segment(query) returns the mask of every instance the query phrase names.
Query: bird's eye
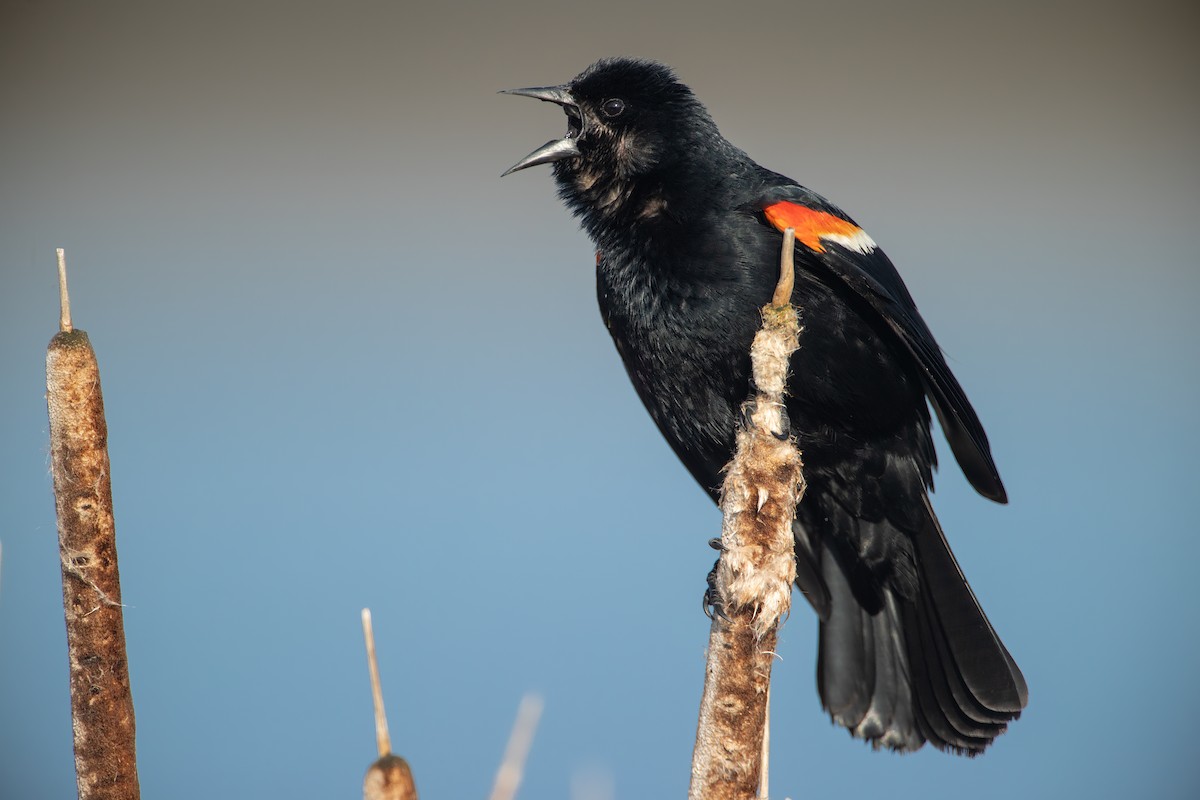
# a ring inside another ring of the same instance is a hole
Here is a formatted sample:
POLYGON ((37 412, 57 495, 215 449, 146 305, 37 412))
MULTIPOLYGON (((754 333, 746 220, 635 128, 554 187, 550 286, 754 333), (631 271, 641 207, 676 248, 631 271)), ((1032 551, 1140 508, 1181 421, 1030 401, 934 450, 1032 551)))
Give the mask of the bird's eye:
POLYGON ((605 101, 602 106, 602 110, 606 117, 613 118, 619 116, 625 109, 625 104, 623 100, 617 98, 613 98, 605 101))

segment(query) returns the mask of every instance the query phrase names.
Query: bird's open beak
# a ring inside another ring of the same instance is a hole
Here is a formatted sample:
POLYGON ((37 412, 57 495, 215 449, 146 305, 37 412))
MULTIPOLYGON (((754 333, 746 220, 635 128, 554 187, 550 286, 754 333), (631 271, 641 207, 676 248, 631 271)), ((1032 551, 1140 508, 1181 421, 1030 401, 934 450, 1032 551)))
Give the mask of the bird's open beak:
POLYGON ((582 130, 583 124, 582 115, 577 102, 564 86, 554 86, 504 90, 500 93, 531 97, 563 106, 568 119, 568 132, 562 139, 552 140, 523 158, 503 173, 501 177, 528 167, 575 157, 581 154, 576 141, 582 130))

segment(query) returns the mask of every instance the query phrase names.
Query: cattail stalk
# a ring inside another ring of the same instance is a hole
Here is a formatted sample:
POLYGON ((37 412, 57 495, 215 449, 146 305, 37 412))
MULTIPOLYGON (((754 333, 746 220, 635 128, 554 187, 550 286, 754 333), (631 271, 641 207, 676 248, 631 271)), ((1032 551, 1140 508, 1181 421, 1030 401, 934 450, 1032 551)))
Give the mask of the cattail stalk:
POLYGON ((79 800, 136 800, 140 795, 136 766, 135 725, 124 633, 113 514, 106 425, 97 360, 86 333, 72 327, 66 284, 64 252, 58 249, 61 305, 60 332, 53 337, 47 350, 47 398, 49 417, 51 466, 57 514, 69 663, 69 675, 78 794, 79 800))
POLYGON ((495 778, 490 800, 514 800, 523 776, 525 765, 543 708, 543 702, 540 696, 535 694, 526 694, 521 700, 501 765, 495 778))
POLYGON ((721 506, 723 514, 721 554, 714 578, 717 602, 711 627, 706 674, 693 759, 689 800, 745 800, 766 795, 766 727, 770 677, 779 623, 789 610, 795 570, 792 524, 804 487, 801 456, 790 436, 784 401, 790 356, 798 346, 801 327, 792 304, 794 231, 786 230, 781 258, 781 276, 771 303, 762 309, 763 324, 751 348, 754 393, 743 407, 743 422, 737 433, 737 449, 722 488, 721 506))
POLYGON ((376 654, 371 612, 364 608, 361 615, 367 654, 375 717, 377 748, 380 757, 369 767, 364 779, 363 792, 365 800, 419 800, 411 770, 405 759, 392 753, 376 654))

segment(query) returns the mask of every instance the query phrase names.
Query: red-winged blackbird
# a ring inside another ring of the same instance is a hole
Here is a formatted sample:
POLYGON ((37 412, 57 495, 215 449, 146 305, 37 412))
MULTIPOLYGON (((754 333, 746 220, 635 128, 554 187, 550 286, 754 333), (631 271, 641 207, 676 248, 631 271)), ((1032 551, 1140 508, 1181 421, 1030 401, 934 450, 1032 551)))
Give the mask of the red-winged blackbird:
POLYGON ((714 500, 732 452, 740 406, 749 393, 749 348, 777 279, 782 229, 795 227, 797 276, 793 298, 804 326, 800 347, 792 358, 787 410, 803 456, 808 487, 794 524, 798 586, 820 616, 818 687, 823 707, 854 735, 894 750, 916 750, 926 741, 953 753, 980 754, 1028 702, 1022 673, 988 622, 946 543, 928 497, 936 460, 926 399, 930 400, 966 478, 983 496, 1002 503, 1007 500, 982 426, 892 263, 851 217, 812 191, 758 164, 722 137, 706 109, 667 67, 653 62, 609 58, 594 64, 566 85, 509 91, 558 104, 567 113, 567 135, 532 152, 504 174, 551 161, 559 193, 596 244, 600 310, 637 393, 679 458, 714 500))

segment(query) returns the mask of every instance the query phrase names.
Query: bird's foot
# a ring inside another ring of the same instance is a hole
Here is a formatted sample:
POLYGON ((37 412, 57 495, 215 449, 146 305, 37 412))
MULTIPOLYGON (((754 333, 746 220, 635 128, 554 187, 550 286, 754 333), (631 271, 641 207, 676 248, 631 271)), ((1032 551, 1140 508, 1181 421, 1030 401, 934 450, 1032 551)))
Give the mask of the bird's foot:
MULTIPOLYGON (((722 600, 716 584, 717 573, 720 563, 719 556, 713 567, 707 575, 707 586, 702 599, 702 607, 705 614, 709 619, 713 619, 715 615, 725 620, 729 620, 729 616, 725 612, 722 600)), ((719 537, 709 540, 709 544, 713 549, 724 550, 719 537)))

